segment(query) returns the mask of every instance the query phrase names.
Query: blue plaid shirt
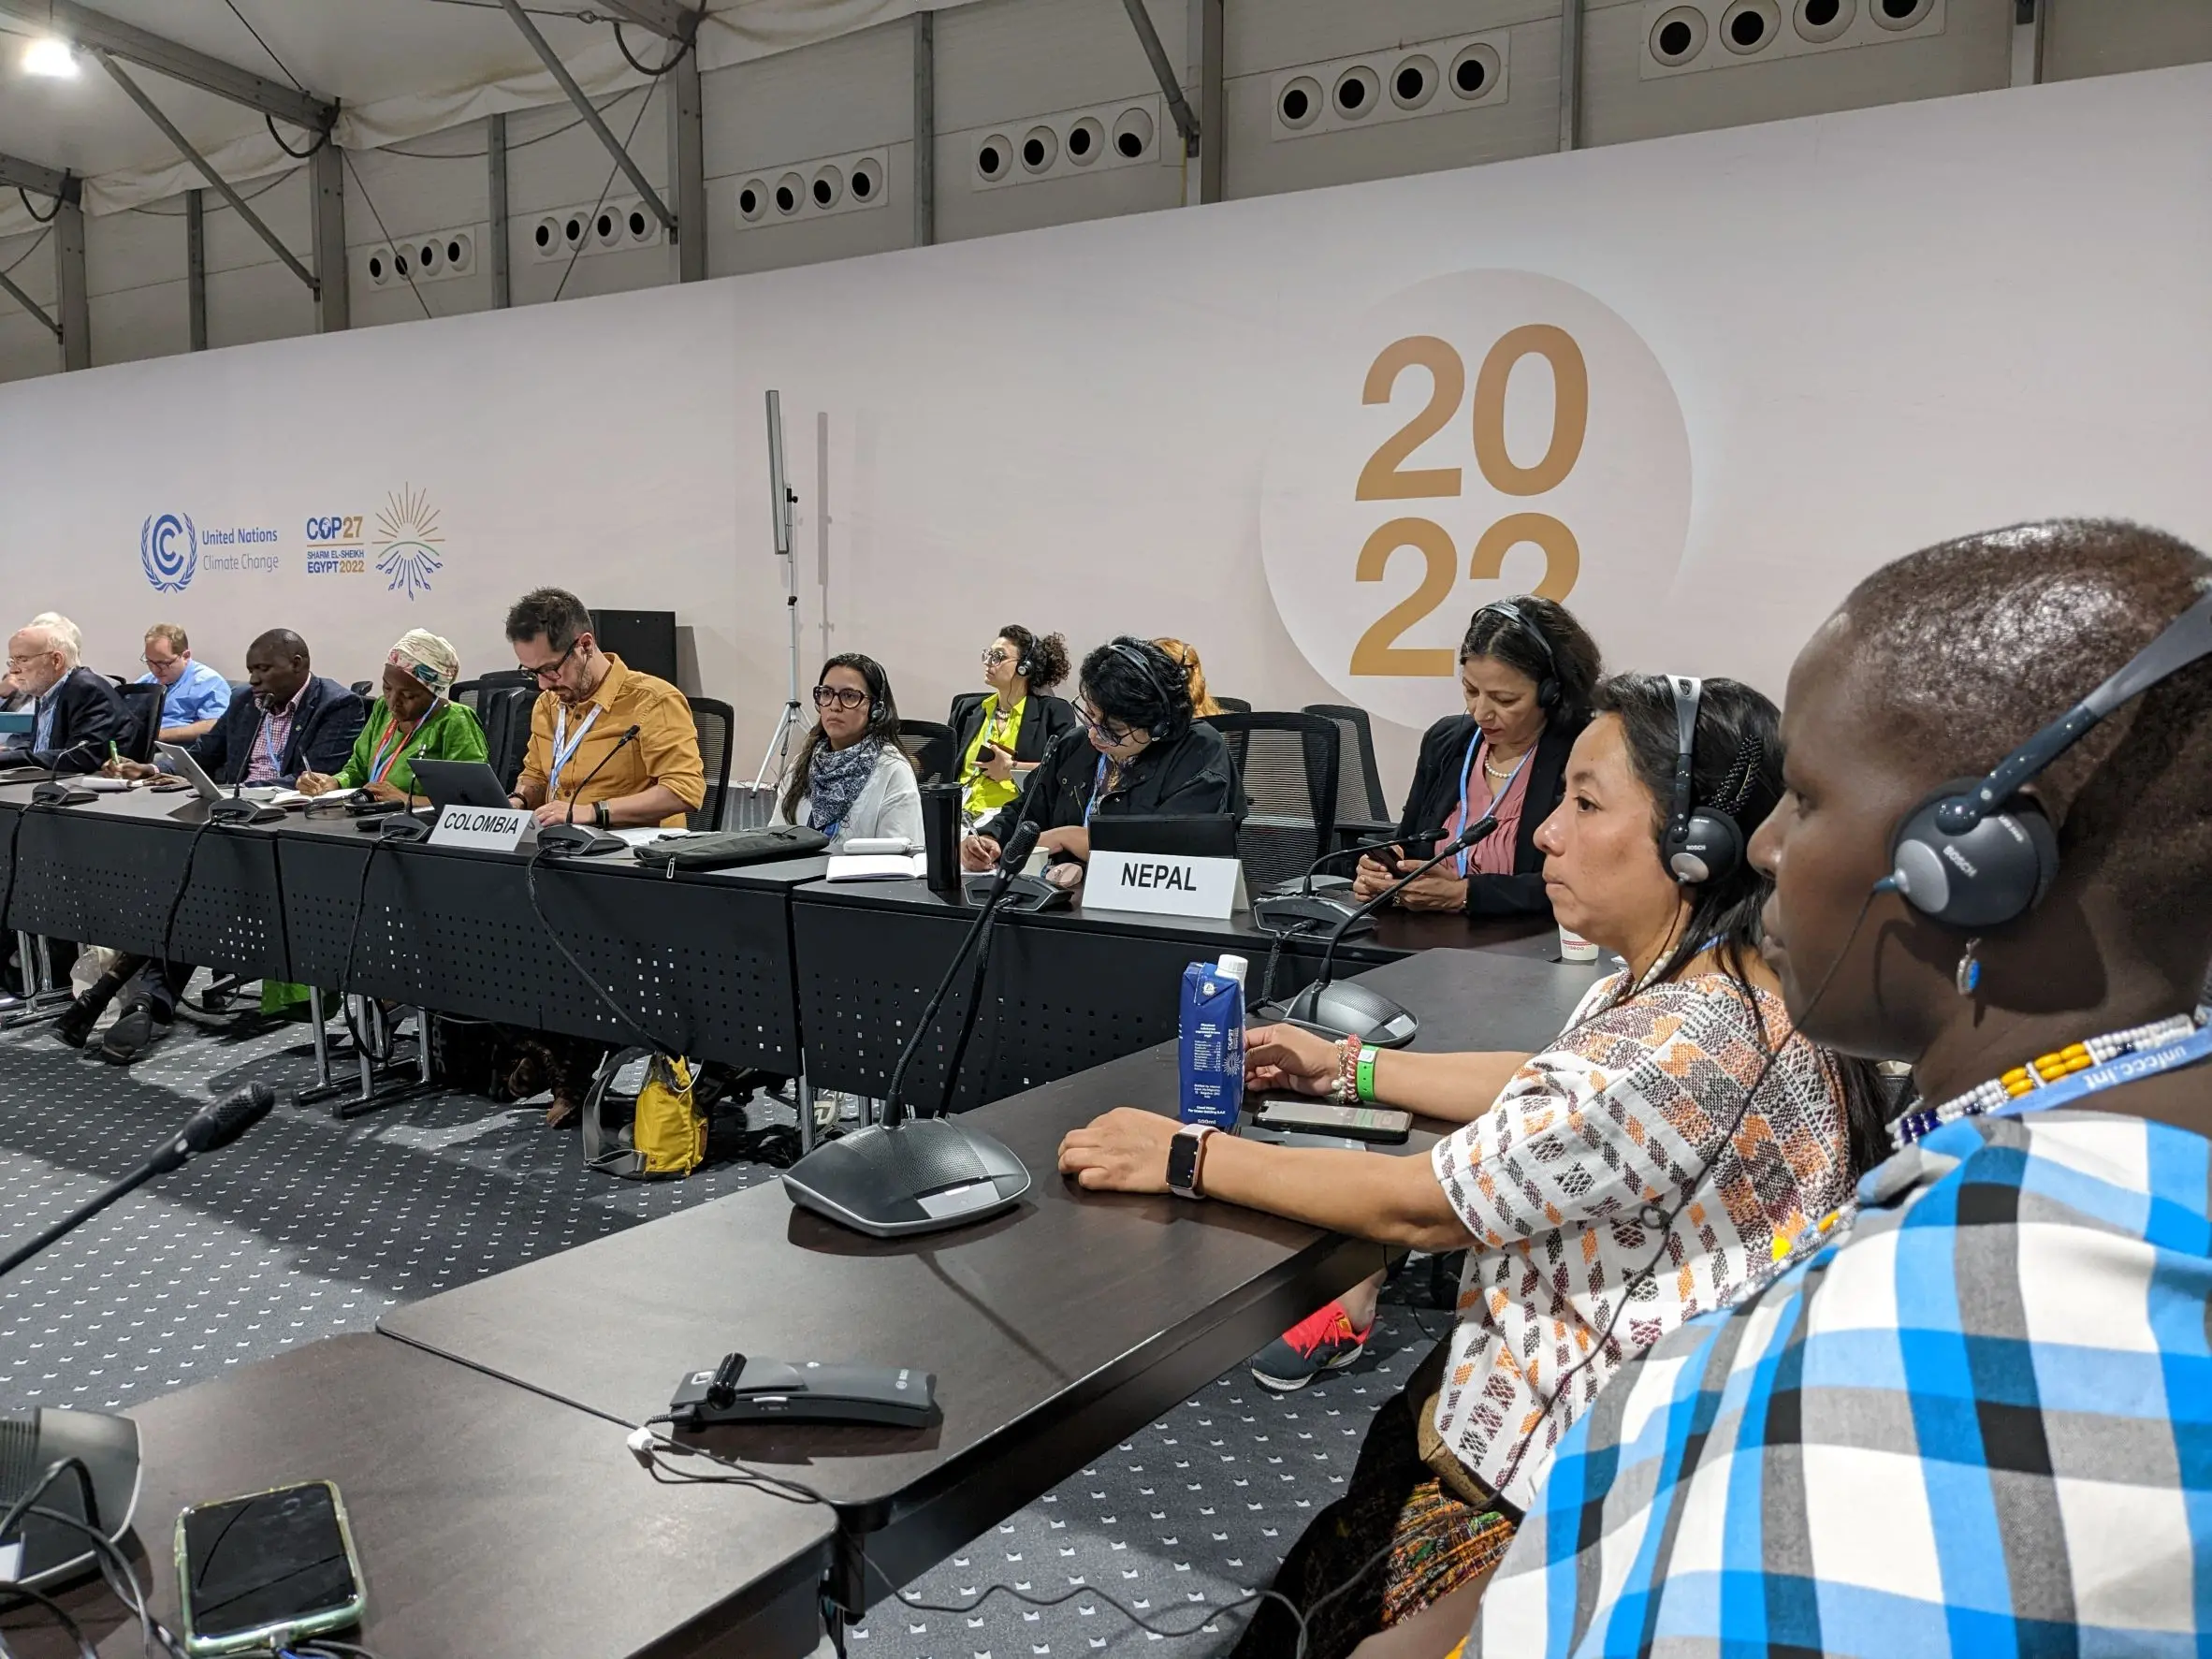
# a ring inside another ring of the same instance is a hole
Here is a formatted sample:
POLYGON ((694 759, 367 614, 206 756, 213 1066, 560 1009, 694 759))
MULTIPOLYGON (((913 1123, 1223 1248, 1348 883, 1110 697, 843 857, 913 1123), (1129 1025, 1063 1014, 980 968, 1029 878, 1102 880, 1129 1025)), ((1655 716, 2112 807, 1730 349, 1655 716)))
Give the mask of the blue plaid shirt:
POLYGON ((2062 1111, 1953 1122, 1866 1176, 1849 1230, 1833 1230, 1760 1292, 1672 1332, 1613 1380, 1563 1442, 1544 1488, 1485 1596, 1466 1658, 1791 1653, 1972 1659, 1993 1654, 2200 1655, 2212 1650, 2212 1142, 2180 1130, 2103 1112, 2062 1111))

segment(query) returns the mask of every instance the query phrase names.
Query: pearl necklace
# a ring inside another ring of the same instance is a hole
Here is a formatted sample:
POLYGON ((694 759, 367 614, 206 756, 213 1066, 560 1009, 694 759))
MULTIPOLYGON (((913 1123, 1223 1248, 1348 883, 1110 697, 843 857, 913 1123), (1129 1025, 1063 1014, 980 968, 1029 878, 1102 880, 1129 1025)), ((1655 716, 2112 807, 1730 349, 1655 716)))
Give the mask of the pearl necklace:
POLYGON ((2135 1053, 2164 1047, 2195 1034, 2199 1024, 2196 1016, 2185 1014, 2089 1039, 2040 1056, 1934 1107, 1917 1107, 1891 1124, 1892 1145, 1899 1151, 1943 1126, 1967 1116, 1982 1115, 2074 1074, 2135 1053))

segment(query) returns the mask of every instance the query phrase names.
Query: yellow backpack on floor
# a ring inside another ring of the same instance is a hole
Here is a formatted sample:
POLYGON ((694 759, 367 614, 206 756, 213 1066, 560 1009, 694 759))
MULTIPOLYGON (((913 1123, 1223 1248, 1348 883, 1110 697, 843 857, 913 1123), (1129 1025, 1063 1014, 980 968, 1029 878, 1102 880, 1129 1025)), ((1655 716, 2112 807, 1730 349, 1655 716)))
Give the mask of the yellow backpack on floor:
POLYGON ((633 1048, 611 1054, 598 1070, 584 1113, 583 1134, 586 1163, 594 1170, 630 1179, 681 1178, 705 1161, 708 1129, 708 1116, 698 1109, 695 1099, 696 1070, 689 1060, 633 1048))

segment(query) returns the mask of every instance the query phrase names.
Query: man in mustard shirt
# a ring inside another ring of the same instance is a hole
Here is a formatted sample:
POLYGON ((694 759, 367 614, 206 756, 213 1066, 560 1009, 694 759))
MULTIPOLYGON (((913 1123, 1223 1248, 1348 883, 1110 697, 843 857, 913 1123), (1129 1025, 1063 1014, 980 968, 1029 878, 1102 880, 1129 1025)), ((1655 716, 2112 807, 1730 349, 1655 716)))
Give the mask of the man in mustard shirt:
POLYGON ((597 647, 592 618, 576 595, 548 587, 527 593, 507 614, 505 631, 522 671, 535 675, 540 691, 532 710, 531 739, 513 801, 534 811, 541 825, 572 821, 604 829, 657 825, 680 829, 705 798, 705 774, 691 706, 681 691, 662 679, 631 669, 597 647), (632 726, 638 735, 621 744, 632 726))

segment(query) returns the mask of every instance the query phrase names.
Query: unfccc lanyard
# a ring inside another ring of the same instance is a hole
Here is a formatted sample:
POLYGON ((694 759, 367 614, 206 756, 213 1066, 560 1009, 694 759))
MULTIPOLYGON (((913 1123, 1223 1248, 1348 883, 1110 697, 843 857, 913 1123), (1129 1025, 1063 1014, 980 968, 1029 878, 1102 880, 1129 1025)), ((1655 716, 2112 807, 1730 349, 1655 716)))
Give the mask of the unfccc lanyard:
POLYGON ((389 727, 384 740, 371 759, 369 781, 372 783, 382 781, 403 756, 407 749, 422 732, 427 721, 418 721, 415 729, 401 737, 397 736, 399 729, 396 723, 389 727))
MULTIPOLYGON (((1479 729, 1470 742, 1463 760, 1459 798, 1459 822, 1463 831, 1469 822, 1469 785, 1477 749, 1482 740, 1479 729)), ((1509 792, 1521 770, 1534 752, 1533 748, 1522 755, 1502 786, 1492 790, 1492 808, 1509 792)), ((1457 855, 1458 871, 1462 879, 1467 878, 1472 849, 1463 849, 1457 855)))
POLYGON ((1106 782, 1109 759, 1101 753, 1098 761, 1093 788, 1084 815, 1084 825, 1086 830, 1090 825, 1106 782))
POLYGON ((553 738, 553 760, 547 785, 548 799, 557 794, 560 779, 567 764, 580 747, 604 706, 594 704, 589 713, 582 721, 573 740, 566 737, 565 706, 557 711, 556 730, 553 738))
POLYGON ((2034 1088, 1983 1114, 1990 1116, 2017 1114, 2063 1107, 2094 1092, 2203 1062, 2212 1055, 2212 1026, 2201 1026, 2194 1034, 2157 1047, 2134 1051, 2034 1088))

